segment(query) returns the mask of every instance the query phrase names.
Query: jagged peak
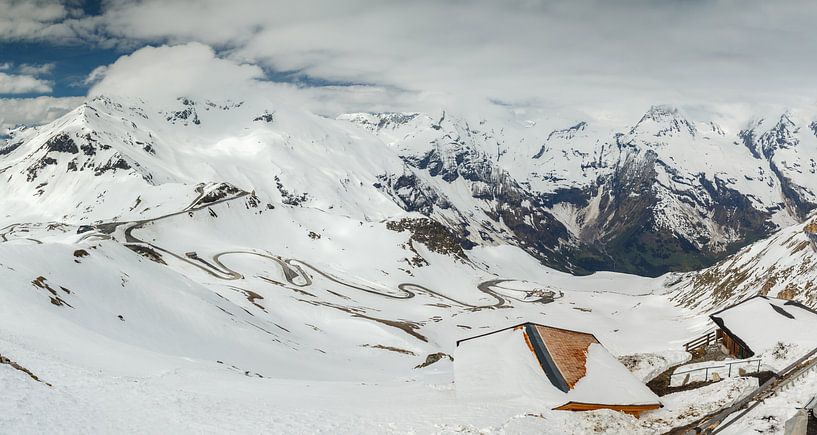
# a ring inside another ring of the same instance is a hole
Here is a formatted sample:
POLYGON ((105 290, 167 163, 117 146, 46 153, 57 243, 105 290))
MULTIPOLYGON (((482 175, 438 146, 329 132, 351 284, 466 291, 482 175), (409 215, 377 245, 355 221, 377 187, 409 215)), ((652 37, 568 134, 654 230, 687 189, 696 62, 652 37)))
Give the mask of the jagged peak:
POLYGON ((686 132, 693 136, 697 134, 697 129, 681 112, 677 107, 666 105, 653 105, 632 128, 629 133, 633 134, 644 131, 648 132, 657 137, 668 136, 672 136, 677 133, 686 132))
POLYGON ((761 138, 761 142, 765 138, 767 139, 774 138, 778 140, 785 138, 791 138, 800 130, 794 116, 791 112, 787 110, 780 115, 775 121, 769 122, 764 118, 760 118, 752 122, 748 125, 746 130, 753 133, 757 137, 761 138))
POLYGON ((788 110, 781 114, 779 119, 775 128, 784 128, 788 130, 794 131, 798 128, 796 122, 792 119, 793 117, 792 112, 788 110))
POLYGON ((678 108, 674 106, 663 104, 657 105, 652 105, 649 110, 645 113, 644 117, 648 117, 652 119, 657 120, 661 118, 676 117, 680 116, 680 112, 678 108))

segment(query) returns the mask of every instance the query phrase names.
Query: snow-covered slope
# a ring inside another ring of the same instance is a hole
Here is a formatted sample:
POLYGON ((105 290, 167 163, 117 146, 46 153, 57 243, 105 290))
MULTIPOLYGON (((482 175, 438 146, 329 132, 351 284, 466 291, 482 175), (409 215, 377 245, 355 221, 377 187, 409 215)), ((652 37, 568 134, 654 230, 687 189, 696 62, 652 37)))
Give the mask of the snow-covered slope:
POLYGON ((139 100, 124 104, 97 97, 49 125, 17 132, 2 149, 2 170, 7 182, 2 185, 5 219, 19 221, 28 216, 42 220, 77 222, 150 215, 167 201, 193 200, 194 194, 189 186, 209 182, 226 182, 248 191, 256 189, 262 200, 306 205, 317 208, 379 219, 401 212, 396 205, 372 186, 381 172, 400 173, 404 164, 390 153, 383 153, 379 141, 373 138, 361 137, 347 124, 328 120, 300 111, 278 111, 244 103, 219 104, 180 99, 175 107, 154 107, 139 100))
POLYGON ((737 253, 704 270, 679 276, 673 286, 677 290, 673 298, 680 304, 698 310, 710 310, 740 301, 756 294, 799 300, 812 308, 817 305, 817 227, 815 217, 805 223, 788 227, 769 238, 757 242, 744 248, 737 253))
MULTIPOLYGON (((663 280, 605 273, 579 278, 546 268, 520 249, 510 246, 480 246, 464 252, 453 235, 418 213, 381 223, 281 202, 264 203, 251 193, 222 187, 219 195, 200 195, 192 202, 181 201, 176 212, 131 220, 112 220, 86 227, 65 223, 20 223, 3 229, 0 247, 0 386, 11 399, 0 404, 0 426, 18 432, 40 432, 59 425, 69 432, 152 431, 197 432, 331 432, 357 433, 457 431, 463 428, 564 433, 582 433, 588 414, 552 413, 543 419, 518 416, 544 411, 521 401, 504 403, 457 397, 450 357, 458 339, 489 329, 532 319, 593 332, 616 355, 666 352, 668 340, 678 346, 701 327, 698 321, 672 305, 663 293, 663 280)), ((637 425, 631 416, 608 415, 610 424, 637 425)))

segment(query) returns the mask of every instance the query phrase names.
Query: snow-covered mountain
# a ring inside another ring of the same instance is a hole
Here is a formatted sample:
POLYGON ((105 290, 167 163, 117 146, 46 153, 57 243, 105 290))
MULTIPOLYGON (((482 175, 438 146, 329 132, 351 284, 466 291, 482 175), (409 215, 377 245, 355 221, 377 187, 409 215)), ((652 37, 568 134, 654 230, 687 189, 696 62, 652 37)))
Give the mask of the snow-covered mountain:
MULTIPOLYGON (((772 121, 757 120, 729 133, 713 121, 692 122, 674 107, 654 106, 631 127, 600 125, 583 120, 554 129, 537 127, 535 123, 504 122, 496 126, 490 121, 469 122, 443 113, 439 118, 418 114, 353 114, 340 117, 361 125, 384 139, 409 166, 435 179, 435 186, 468 192, 481 203, 489 219, 471 231, 517 243, 546 264, 572 271, 614 270, 653 275, 672 270, 688 270, 701 267, 804 217, 814 207, 816 182, 813 176, 817 144, 812 118, 787 113, 772 121), (484 229, 498 226, 504 224, 498 235, 484 229)), ((448 204, 444 200, 435 208, 444 209, 448 204)), ((426 202, 409 206, 427 208, 426 202)))
POLYGON ((48 126, 16 131, 1 149, 5 218, 82 222, 163 212, 168 199, 192 195, 185 185, 207 182, 226 183, 257 194, 263 203, 285 202, 375 221, 413 211, 429 216, 455 233, 465 248, 478 244, 509 243, 520 247, 549 266, 576 273, 611 270, 651 275, 706 266, 747 244, 801 219, 815 206, 817 144, 813 120, 787 113, 772 121, 754 120, 740 130, 728 132, 714 122, 692 122, 674 107, 654 106, 632 126, 611 127, 583 120, 556 129, 521 119, 471 120, 442 112, 437 116, 416 113, 350 114, 331 120, 301 111, 246 102, 208 102, 181 98, 170 107, 156 107, 141 101, 117 102, 103 97, 92 100, 48 126))
POLYGON ((335 209, 337 213, 363 215, 368 212, 373 220, 400 212, 399 207, 372 187, 381 171, 399 172, 404 165, 395 157, 382 151, 378 140, 359 138, 354 128, 302 112, 269 113, 262 107, 251 108, 239 103, 195 102, 181 98, 174 107, 156 109, 137 101, 123 105, 106 98, 96 98, 49 125, 16 132, 2 149, 2 171, 7 181, 3 186, 5 218, 19 220, 29 215, 39 220, 56 220, 75 223, 88 223, 102 219, 150 216, 162 212, 167 201, 180 201, 184 195, 194 195, 189 186, 207 182, 227 182, 249 191, 257 190, 262 200, 307 205, 314 208, 335 209))

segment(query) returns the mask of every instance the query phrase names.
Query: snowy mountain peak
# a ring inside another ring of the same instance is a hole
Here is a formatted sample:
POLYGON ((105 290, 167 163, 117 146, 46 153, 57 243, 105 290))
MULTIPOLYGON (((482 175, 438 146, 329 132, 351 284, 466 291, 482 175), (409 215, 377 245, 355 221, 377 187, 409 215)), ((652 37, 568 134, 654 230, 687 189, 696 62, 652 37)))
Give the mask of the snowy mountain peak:
MULTIPOLYGON (((353 113, 343 114, 337 117, 338 120, 350 122, 363 126, 372 131, 378 131, 384 129, 396 129, 405 126, 413 121, 418 120, 423 117, 420 113, 412 112, 376 112, 374 113, 353 113)), ((426 115, 427 120, 431 120, 426 115)))
POLYGON ((783 140, 791 141, 791 139, 799 132, 799 128, 793 119, 791 113, 787 112, 781 115, 777 123, 771 130, 775 132, 774 134, 778 136, 783 140))
POLYGON ((654 105, 648 110, 629 132, 631 134, 645 134, 657 137, 671 137, 677 134, 687 134, 693 137, 697 134, 697 128, 675 107, 666 105, 654 105))

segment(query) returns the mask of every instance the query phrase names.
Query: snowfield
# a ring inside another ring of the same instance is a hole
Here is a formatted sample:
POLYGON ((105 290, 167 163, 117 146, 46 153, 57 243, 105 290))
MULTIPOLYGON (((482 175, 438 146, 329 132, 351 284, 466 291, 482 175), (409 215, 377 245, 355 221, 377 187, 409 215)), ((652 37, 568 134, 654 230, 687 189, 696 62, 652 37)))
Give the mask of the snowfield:
MULTIPOLYGON (((570 278, 543 267, 518 250, 483 248, 466 262, 413 246, 430 263, 422 268, 406 269, 408 233, 387 230, 383 225, 358 222, 322 222, 323 213, 284 206, 256 215, 240 199, 151 223, 134 235, 178 254, 197 252, 199 258, 210 258, 226 245, 233 251, 283 253, 302 262, 311 283, 287 278, 280 264, 252 254, 222 256, 220 263, 242 276, 235 280, 218 279, 187 261, 164 254, 165 266, 134 253, 116 241, 74 234, 74 230, 33 228, 0 246, 0 262, 5 284, 0 314, 3 356, 25 367, 43 381, 39 382, 3 364, 1 374, 12 408, 0 414, 4 428, 37 433, 58 421, 69 432, 128 430, 150 433, 160 427, 182 432, 250 432, 258 430, 293 432, 431 432, 528 429, 541 430, 559 422, 558 434, 571 430, 589 414, 550 411, 524 400, 499 405, 493 400, 470 400, 457 395, 451 361, 446 357, 424 368, 415 368, 436 352, 453 355, 457 339, 527 319, 594 332, 616 355, 660 351, 680 344, 701 327, 699 318, 670 304, 658 280, 629 278, 640 294, 598 290, 595 284, 611 278, 570 278), (477 291, 480 282, 497 277, 485 265, 498 272, 506 266, 516 279, 497 286, 495 296, 477 291), (410 300, 398 288, 405 283, 431 288, 441 296, 418 291, 410 300), (548 303, 524 295, 539 288, 558 295, 548 303), (322 237, 313 240, 299 222, 309 222, 322 237), (260 230, 265 226, 277 227, 275 233, 260 230), (206 241, 193 235, 210 234, 206 241)), ((612 413, 616 420, 633 418, 612 413)))

